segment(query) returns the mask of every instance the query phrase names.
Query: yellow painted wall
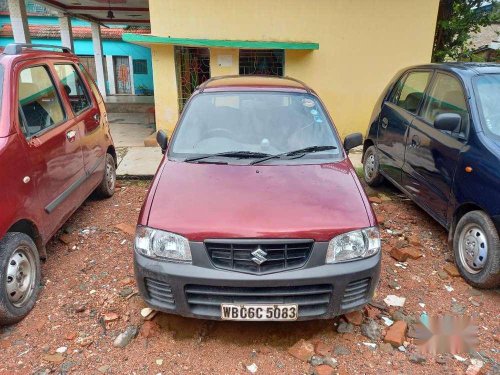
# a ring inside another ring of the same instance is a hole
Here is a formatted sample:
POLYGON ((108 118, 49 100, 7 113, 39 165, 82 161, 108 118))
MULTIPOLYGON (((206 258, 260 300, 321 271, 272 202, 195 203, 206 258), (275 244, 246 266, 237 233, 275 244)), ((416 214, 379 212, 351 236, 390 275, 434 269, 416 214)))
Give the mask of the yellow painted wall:
MULTIPOLYGON (((267 0, 149 0, 152 35, 186 38, 231 39, 318 42, 321 48, 315 51, 285 51, 285 74, 303 80, 317 92, 326 104, 342 136, 355 131, 365 132, 375 102, 390 78, 402 67, 430 61, 439 0, 275 0, 271 2, 267 0)), ((172 107, 165 100, 173 100, 173 95, 168 93, 176 83, 166 81, 173 78, 163 70, 174 61, 155 61, 160 56, 168 57, 166 52, 158 53, 163 47, 153 46, 153 55, 155 86, 155 99, 158 113, 162 107, 172 107)), ((235 54, 235 69, 218 67, 211 58, 211 76, 237 73, 237 50, 228 50, 229 54, 235 54)), ((172 122, 157 116, 158 127, 171 129, 172 122)), ((225 53, 224 49, 211 51, 212 55, 225 53)))

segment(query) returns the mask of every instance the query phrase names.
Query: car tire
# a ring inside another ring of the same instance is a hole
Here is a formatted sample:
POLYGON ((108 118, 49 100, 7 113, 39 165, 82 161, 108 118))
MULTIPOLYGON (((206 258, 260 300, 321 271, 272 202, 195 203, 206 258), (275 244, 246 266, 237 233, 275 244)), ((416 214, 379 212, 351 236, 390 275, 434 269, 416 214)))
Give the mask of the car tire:
POLYGON ((453 245, 456 265, 463 278, 470 284, 475 287, 485 289, 497 287, 500 283, 500 243, 498 231, 487 214, 480 210, 468 212, 460 219, 455 229, 453 245))
POLYGON ((103 179, 100 184, 95 191, 97 195, 102 198, 109 198, 114 195, 116 180, 116 173, 115 160, 111 154, 107 153, 106 156, 105 166, 103 179))
POLYGON ((373 146, 368 147, 364 154, 363 159, 363 174, 365 182, 371 187, 375 187, 381 185, 384 180, 384 178, 380 173, 378 156, 376 147, 372 145, 373 146))
POLYGON ((0 241, 0 325, 4 325, 16 323, 23 319, 30 312, 34 306, 38 295, 41 276, 40 259, 38 251, 34 242, 29 236, 23 233, 15 232, 11 232, 6 234, 0 241))

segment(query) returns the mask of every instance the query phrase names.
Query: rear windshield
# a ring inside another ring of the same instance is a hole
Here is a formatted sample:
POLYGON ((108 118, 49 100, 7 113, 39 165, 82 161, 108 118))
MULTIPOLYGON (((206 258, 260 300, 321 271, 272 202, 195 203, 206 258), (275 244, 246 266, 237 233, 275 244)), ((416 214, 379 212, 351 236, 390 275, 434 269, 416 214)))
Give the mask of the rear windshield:
POLYGON ((475 81, 475 83, 477 94, 477 101, 483 129, 488 136, 495 138, 500 139, 500 107, 499 103, 500 93, 500 74, 487 74, 479 76, 475 81))

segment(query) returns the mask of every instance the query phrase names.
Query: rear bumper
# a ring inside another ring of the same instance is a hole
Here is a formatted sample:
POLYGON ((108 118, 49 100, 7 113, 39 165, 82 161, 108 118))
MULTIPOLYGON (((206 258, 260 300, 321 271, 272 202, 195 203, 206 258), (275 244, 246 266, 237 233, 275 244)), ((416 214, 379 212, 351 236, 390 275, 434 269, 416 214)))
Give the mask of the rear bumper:
POLYGON ((218 269, 211 264, 203 243, 190 243, 193 256, 193 264, 182 264, 160 261, 143 256, 134 251, 134 260, 135 273, 140 293, 150 307, 165 312, 190 317, 220 320, 220 303, 270 304, 277 303, 297 303, 299 307, 299 320, 318 319, 327 319, 360 308, 368 303, 372 298, 380 277, 381 257, 380 253, 370 258, 338 264, 324 265, 327 243, 315 243, 312 255, 304 268, 261 275, 257 275, 218 269))

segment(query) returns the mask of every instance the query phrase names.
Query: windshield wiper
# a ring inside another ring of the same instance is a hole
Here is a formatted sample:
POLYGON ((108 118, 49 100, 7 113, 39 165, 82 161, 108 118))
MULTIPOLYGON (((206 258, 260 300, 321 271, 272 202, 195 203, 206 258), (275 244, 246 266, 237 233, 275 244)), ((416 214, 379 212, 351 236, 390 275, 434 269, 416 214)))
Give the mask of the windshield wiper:
POLYGON ((313 146, 291 151, 274 155, 270 155, 253 161, 249 164, 253 165, 269 160, 274 159, 278 159, 284 157, 290 157, 294 156, 301 157, 305 155, 305 154, 324 151, 336 149, 338 148, 335 146, 313 146))
POLYGON ((224 152, 205 155, 188 158, 183 161, 190 162, 218 156, 234 158, 260 158, 269 157, 270 155, 266 153, 259 152, 245 151, 227 151, 229 152, 224 152))

